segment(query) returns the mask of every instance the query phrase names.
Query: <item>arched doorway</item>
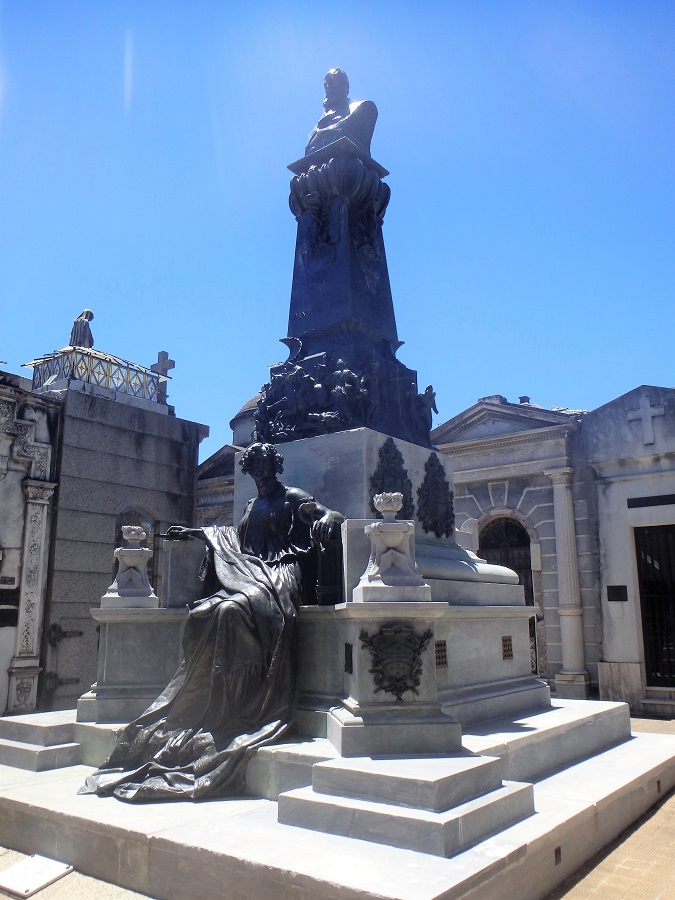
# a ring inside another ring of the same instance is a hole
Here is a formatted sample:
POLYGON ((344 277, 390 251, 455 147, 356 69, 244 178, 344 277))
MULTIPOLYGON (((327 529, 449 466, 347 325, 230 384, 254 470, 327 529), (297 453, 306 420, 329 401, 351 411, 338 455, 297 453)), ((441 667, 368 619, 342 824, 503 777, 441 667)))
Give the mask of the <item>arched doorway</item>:
MULTIPOLYGON (((535 606, 529 535, 525 528, 516 520, 506 517, 502 517, 491 520, 479 533, 479 555, 491 563, 502 565, 514 570, 518 575, 520 584, 524 587, 525 601, 528 606, 535 606)), ((538 675, 537 629, 536 617, 530 618, 530 643, 531 671, 538 675)))

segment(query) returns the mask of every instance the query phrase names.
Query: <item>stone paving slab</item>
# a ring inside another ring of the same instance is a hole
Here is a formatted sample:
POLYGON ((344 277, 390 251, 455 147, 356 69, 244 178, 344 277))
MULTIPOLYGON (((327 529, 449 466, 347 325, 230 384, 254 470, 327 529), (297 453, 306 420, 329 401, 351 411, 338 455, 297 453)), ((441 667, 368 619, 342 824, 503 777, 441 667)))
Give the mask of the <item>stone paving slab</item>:
MULTIPOLYGON (((131 900, 131 898, 143 898, 148 895, 139 894, 74 871, 33 895, 39 900, 131 900)), ((14 851, 0 848, 0 872, 26 858, 24 854, 14 851)), ((0 889, 0 897, 16 899, 12 895, 0 889)))

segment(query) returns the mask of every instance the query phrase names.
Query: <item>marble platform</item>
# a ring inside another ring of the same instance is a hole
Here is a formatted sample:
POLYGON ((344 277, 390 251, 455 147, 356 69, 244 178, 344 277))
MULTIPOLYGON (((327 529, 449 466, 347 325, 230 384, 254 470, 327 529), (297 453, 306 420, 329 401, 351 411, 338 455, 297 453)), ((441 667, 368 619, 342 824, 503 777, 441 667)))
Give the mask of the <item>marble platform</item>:
MULTIPOLYGON (((444 897, 501 900, 506 896, 535 900, 544 896, 675 786, 675 736, 654 734, 628 735, 628 710, 624 704, 554 701, 551 710, 465 728, 461 765, 472 770, 471 753, 501 761, 499 774, 494 763, 476 765, 490 772, 488 788, 497 775, 531 784, 534 812, 449 857, 278 823, 278 802, 248 797, 197 804, 184 803, 131 806, 114 799, 75 794, 91 768, 76 764, 43 773, 0 764, 0 844, 25 853, 38 852, 72 864, 80 871, 163 900, 198 896, 204 900, 227 897, 324 898, 390 898, 394 900, 439 900, 444 897)), ((258 778, 266 777, 272 792, 294 792, 319 758, 326 760, 318 786, 332 790, 335 766, 350 765, 361 772, 380 765, 377 760, 340 760, 326 740, 270 747, 259 755, 258 778)), ((465 800, 466 784, 454 796, 452 783, 436 777, 451 758, 418 759, 424 789, 409 779, 407 788, 422 793, 425 805, 432 807, 465 800)), ((70 723, 87 745, 89 728, 74 721, 70 723)), ((63 713, 49 713, 51 728, 63 713)), ((61 740, 70 736, 63 728, 53 735, 61 740)), ((383 784, 380 800, 392 799, 383 784)), ((394 814, 407 807, 391 803, 394 814)))

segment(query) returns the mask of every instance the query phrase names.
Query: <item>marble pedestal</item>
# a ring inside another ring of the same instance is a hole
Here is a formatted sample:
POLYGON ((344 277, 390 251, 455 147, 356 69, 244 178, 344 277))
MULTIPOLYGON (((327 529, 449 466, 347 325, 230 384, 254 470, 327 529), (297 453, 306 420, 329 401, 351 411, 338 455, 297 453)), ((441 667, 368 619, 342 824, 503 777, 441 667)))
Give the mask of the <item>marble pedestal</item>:
POLYGON ((444 614, 445 604, 393 602, 372 602, 367 604, 343 603, 335 609, 343 646, 342 702, 329 711, 326 722, 326 735, 342 757, 381 755, 448 754, 461 748, 461 727, 449 716, 444 714, 438 701, 433 637, 435 620, 444 614))
POLYGON ((91 615, 100 624, 100 638, 97 681, 77 702, 77 718, 78 722, 127 722, 137 717, 159 696, 175 673, 182 657, 181 636, 186 617, 185 609, 116 608, 112 609, 91 609, 91 615))

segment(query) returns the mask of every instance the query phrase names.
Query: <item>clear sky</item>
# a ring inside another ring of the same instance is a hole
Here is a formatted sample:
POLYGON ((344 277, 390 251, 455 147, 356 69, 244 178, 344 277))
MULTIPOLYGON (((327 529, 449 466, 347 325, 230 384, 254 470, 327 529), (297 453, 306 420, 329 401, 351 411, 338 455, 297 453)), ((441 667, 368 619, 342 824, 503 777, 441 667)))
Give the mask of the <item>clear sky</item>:
POLYGON ((66 345, 73 319, 85 306, 93 309, 96 348, 149 366, 163 348, 177 361, 168 393, 179 415, 211 426, 202 459, 231 439, 229 420, 267 378, 267 366, 284 358, 296 223, 288 209, 288 164, 302 156, 307 135, 321 113, 323 74, 334 65, 347 70, 353 99, 374 99, 379 109, 372 154, 388 170, 392 193, 384 233, 403 361, 437 390, 438 425, 487 394, 528 395, 540 405, 592 409, 643 383, 672 386, 675 312, 675 4, 670 0, 488 0, 317 2, 195 0, 0 0, 0 357, 14 373, 29 359, 66 345))

